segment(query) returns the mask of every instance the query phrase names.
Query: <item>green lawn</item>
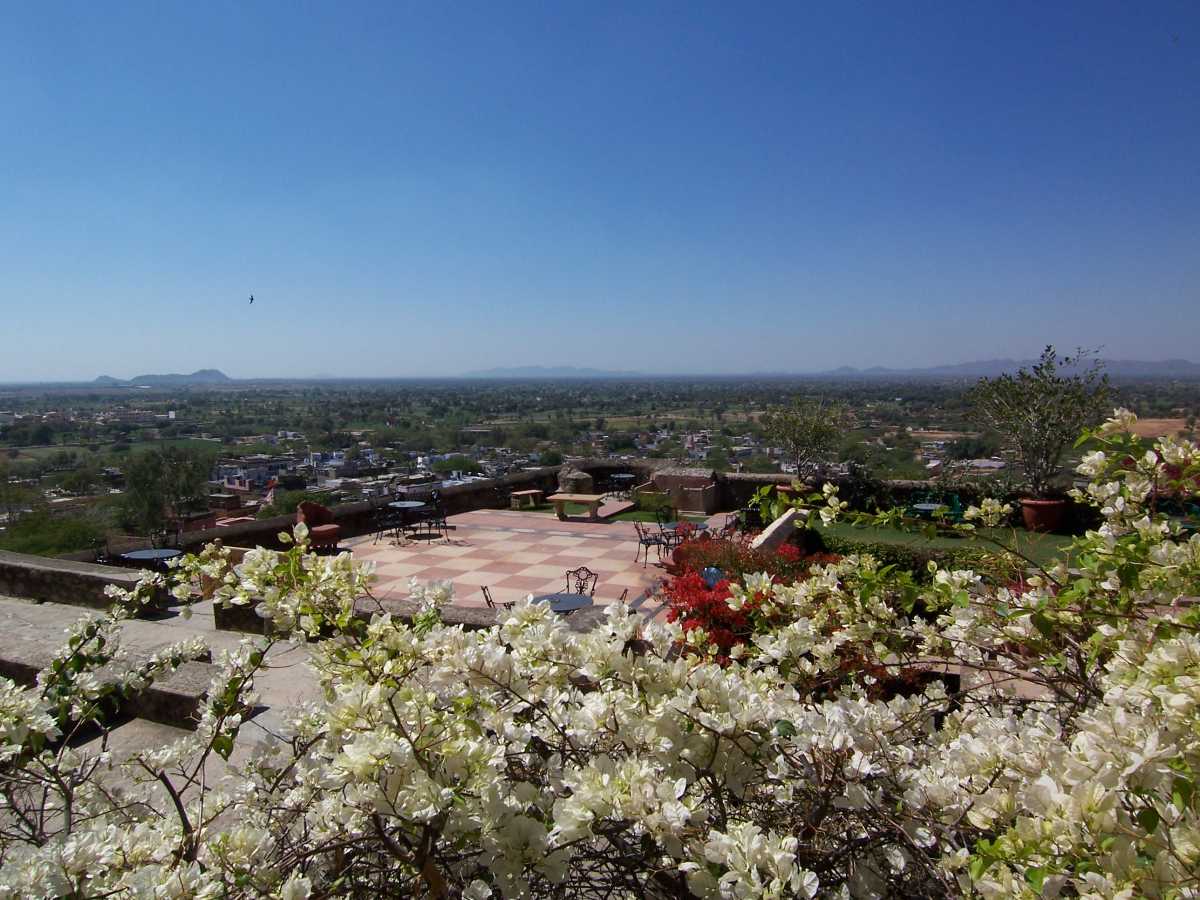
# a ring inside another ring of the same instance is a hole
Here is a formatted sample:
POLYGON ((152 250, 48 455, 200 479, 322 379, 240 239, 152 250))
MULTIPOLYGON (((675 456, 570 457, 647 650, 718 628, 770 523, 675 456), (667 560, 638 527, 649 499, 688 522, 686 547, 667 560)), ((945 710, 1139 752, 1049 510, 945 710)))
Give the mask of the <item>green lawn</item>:
MULTIPOLYGON (((633 509, 618 514, 604 521, 642 522, 647 523, 656 523, 656 518, 654 510, 645 510, 633 509)), ((587 516, 588 508, 581 504, 567 503, 565 512, 570 516, 587 516)), ((554 513, 554 504, 543 503, 535 507, 524 506, 521 511, 539 513, 554 513)), ((700 523, 706 521, 706 517, 684 516, 681 520, 700 523)))
POLYGON ((829 526, 818 526, 818 531, 844 540, 883 543, 892 543, 921 548, 938 549, 958 549, 976 546, 982 549, 995 549, 995 541, 1027 557, 1040 565, 1045 566, 1055 561, 1074 539, 1070 536, 1029 532, 1023 529, 993 528, 977 528, 977 539, 947 535, 928 537, 919 532, 911 532, 885 527, 858 528, 849 523, 839 522, 829 526))

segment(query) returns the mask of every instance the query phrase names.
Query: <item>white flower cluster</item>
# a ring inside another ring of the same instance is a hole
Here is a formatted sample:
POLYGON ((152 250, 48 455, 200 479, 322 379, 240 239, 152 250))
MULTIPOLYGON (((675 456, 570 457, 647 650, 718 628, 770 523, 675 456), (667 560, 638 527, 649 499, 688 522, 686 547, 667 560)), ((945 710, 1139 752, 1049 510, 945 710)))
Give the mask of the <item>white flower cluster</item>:
POLYGON ((984 498, 979 506, 970 505, 964 513, 964 518, 969 521, 977 521, 988 527, 996 527, 1006 523, 1013 510, 1011 504, 1003 503, 993 498, 984 498))

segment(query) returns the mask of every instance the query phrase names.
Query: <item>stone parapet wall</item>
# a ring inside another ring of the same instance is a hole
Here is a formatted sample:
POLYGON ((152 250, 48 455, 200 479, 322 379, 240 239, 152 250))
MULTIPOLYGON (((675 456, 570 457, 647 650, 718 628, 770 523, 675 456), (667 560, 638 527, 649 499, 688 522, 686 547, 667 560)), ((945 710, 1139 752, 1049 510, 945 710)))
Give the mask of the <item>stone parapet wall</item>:
MULTIPOLYGON (((49 558, 0 550, 0 594, 7 596, 43 602, 55 602, 96 609, 107 609, 112 602, 105 594, 105 587, 110 584, 131 590, 139 581, 139 571, 71 560, 49 558)), ((167 599, 165 590, 160 599, 164 605, 167 599)))

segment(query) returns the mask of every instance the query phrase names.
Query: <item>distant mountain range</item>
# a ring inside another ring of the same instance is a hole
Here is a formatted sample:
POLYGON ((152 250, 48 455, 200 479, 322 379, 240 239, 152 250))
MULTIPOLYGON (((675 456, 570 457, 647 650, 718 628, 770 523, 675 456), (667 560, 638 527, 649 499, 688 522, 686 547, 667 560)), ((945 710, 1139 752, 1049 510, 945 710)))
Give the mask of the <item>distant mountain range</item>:
MULTIPOLYGON (((816 374, 831 377, 934 377, 967 378, 993 377, 1035 365, 1038 360, 993 359, 924 368, 901 369, 881 367, 873 367, 862 369, 846 366, 816 374)), ((1102 360, 1105 372, 1114 377, 1200 377, 1200 364, 1182 359, 1160 361, 1116 360, 1102 360)))
MULTIPOLYGON (((923 378, 972 379, 997 376, 1033 366, 1038 360, 1003 358, 917 368, 894 368, 878 366, 865 368, 844 366, 829 370, 804 372, 764 371, 714 376, 682 373, 674 375, 570 366, 513 366, 470 371, 459 377, 475 379, 601 379, 712 378, 735 377, 855 379, 878 378, 923 378)), ((1120 360, 1103 360, 1104 371, 1115 378, 1200 378, 1200 363, 1182 359, 1172 359, 1160 361, 1120 360)), ((143 374, 127 380, 105 375, 98 376, 91 384, 112 387, 131 387, 135 386, 172 387, 192 385, 220 385, 235 382, 218 369, 201 369, 189 374, 143 374)), ((298 380, 340 380, 339 376, 322 374, 298 380)), ((266 381, 290 381, 286 377, 266 381)))
POLYGON ((194 384, 220 384, 232 382, 230 378, 220 371, 215 369, 202 369, 189 374, 152 374, 138 375, 131 379, 125 380, 106 375, 98 376, 93 383, 108 386, 135 386, 140 385, 163 386, 178 386, 194 384))
POLYGON ((646 377, 637 372, 625 371, 614 371, 568 366, 551 367, 537 366, 521 366, 517 367, 504 367, 473 371, 465 373, 464 378, 524 378, 547 379, 570 378, 601 378, 646 377))

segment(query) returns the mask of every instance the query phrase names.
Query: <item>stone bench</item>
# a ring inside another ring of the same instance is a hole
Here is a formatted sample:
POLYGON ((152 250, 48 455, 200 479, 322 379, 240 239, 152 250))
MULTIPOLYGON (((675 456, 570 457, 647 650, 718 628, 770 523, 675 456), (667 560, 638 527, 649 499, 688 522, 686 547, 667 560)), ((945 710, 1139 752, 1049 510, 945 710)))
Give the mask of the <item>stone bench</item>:
POLYGON ((604 500, 604 495, 593 494, 557 493, 547 498, 549 502, 554 504, 557 517, 561 520, 567 520, 566 506, 569 503, 587 506, 589 519, 593 521, 599 521, 599 509, 604 500))
POLYGON ((510 505, 512 510, 518 510, 526 506, 525 502, 528 498, 530 507, 536 507, 541 501, 544 495, 543 490, 533 489, 513 491, 510 496, 510 505))

